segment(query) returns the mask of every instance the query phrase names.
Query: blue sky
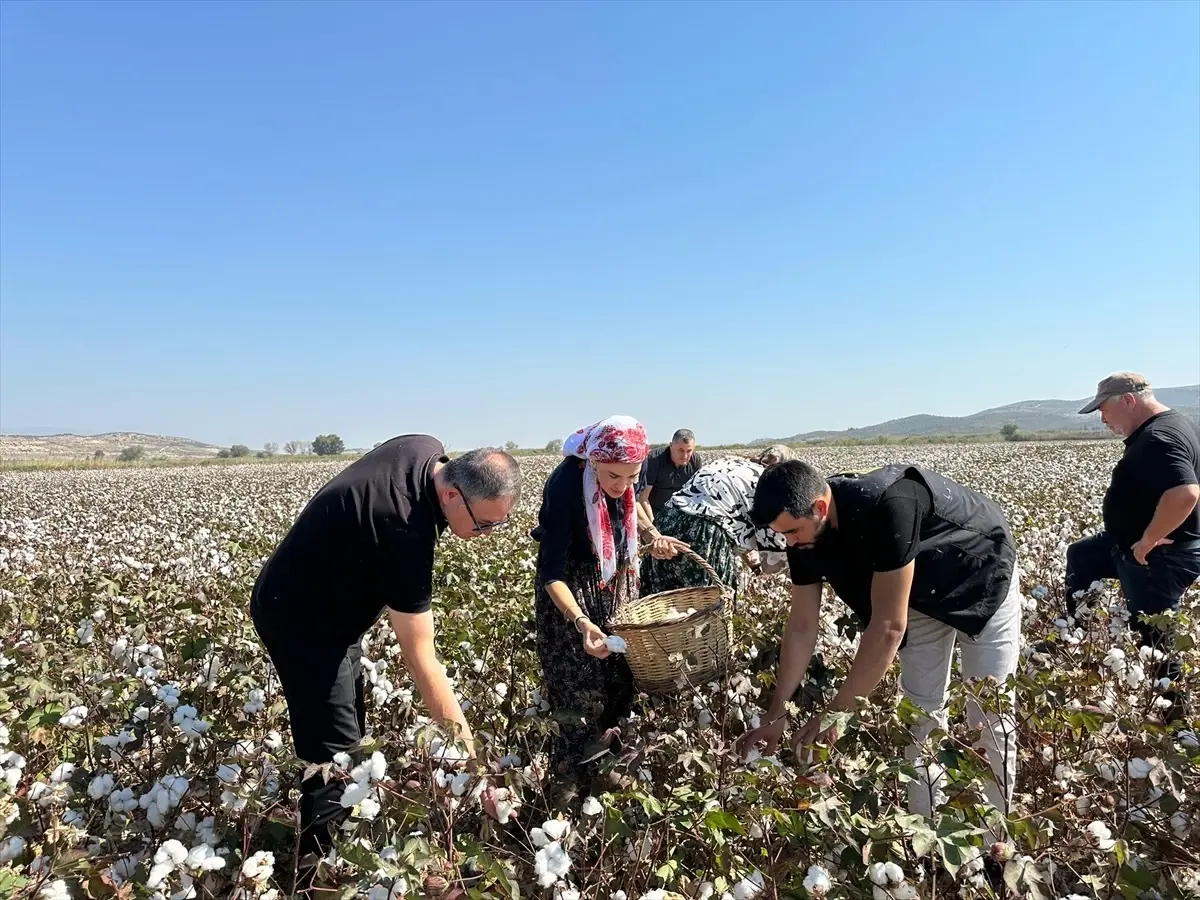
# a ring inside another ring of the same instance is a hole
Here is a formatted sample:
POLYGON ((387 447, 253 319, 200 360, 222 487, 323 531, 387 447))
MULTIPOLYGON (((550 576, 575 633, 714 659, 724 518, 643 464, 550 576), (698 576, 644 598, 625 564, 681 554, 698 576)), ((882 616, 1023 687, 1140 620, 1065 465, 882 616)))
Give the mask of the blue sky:
POLYGON ((82 431, 137 430, 256 445, 334 431, 359 447, 407 430, 433 432, 457 448, 512 439, 535 446, 612 412, 638 415, 658 440, 684 425, 708 443, 858 425, 924 411, 954 416, 1021 399, 1086 396, 1107 371, 1134 367, 1162 386, 1200 382, 1200 11, 1195 3, 604 3, 9 3, 0 26, 0 429, 51 426, 82 431))

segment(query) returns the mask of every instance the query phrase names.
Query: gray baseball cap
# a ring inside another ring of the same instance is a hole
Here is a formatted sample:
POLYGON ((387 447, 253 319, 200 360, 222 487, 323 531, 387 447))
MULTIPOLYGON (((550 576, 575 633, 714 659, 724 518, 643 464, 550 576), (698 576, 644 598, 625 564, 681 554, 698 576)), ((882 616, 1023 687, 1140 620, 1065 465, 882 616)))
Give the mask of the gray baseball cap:
POLYGON ((1139 393, 1149 388, 1150 384, 1143 374, 1132 372, 1118 372, 1110 375, 1098 383, 1095 397, 1085 406, 1079 410, 1079 414, 1089 414, 1097 410, 1106 400, 1128 393, 1139 393))

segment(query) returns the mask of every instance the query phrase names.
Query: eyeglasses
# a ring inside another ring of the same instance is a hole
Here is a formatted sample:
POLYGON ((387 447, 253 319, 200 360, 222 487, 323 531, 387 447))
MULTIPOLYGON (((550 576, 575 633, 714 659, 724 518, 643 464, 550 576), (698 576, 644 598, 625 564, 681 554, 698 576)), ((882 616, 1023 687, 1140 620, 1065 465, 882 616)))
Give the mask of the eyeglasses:
POLYGON ((454 486, 459 493, 465 508, 473 523, 473 533, 480 534, 486 531, 500 530, 507 526, 509 522, 508 517, 495 522, 489 523, 481 523, 475 516, 464 491, 456 483, 454 486))

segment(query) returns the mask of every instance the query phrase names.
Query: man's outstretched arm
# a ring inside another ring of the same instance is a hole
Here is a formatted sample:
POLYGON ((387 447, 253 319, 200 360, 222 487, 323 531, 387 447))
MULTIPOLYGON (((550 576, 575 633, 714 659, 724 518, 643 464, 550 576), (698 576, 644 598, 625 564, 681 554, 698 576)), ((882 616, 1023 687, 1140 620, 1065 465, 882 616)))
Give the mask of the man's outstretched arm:
POLYGON ((456 723, 461 729, 461 736, 466 742, 469 752, 474 755, 473 736, 457 698, 451 688, 443 666, 437 657, 434 642, 434 631, 432 611, 413 614, 388 609, 390 621, 399 641, 406 667, 412 676, 431 717, 443 724, 456 723))

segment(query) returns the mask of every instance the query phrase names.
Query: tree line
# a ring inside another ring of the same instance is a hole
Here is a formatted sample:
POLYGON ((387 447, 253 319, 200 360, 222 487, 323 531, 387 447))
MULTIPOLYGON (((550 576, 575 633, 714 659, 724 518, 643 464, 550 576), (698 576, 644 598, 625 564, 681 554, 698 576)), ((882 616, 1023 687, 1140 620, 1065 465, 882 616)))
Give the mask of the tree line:
MULTIPOLYGON (((290 456, 303 455, 332 456, 342 455, 346 449, 343 439, 335 433, 317 435, 312 441, 290 440, 283 445, 283 453, 290 456)), ((216 455, 218 459, 233 459, 254 456, 258 458, 269 458, 280 454, 280 445, 275 442, 265 442, 261 450, 256 452, 246 445, 236 444, 220 449, 216 455)), ((147 458, 147 449, 139 444, 121 449, 117 459, 123 462, 134 462, 147 458)), ((107 456, 103 450, 97 450, 93 455, 93 459, 102 460, 107 456)))

